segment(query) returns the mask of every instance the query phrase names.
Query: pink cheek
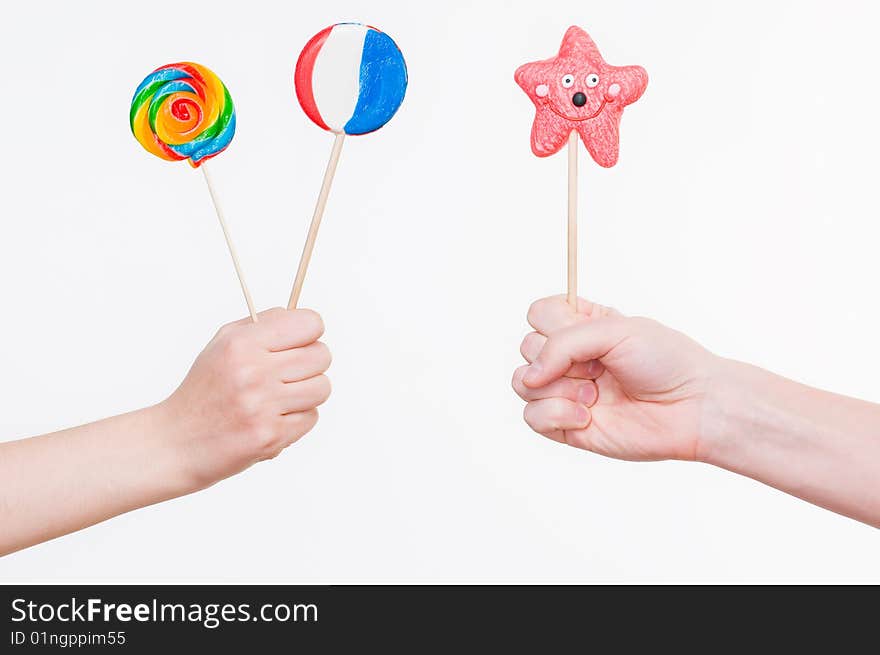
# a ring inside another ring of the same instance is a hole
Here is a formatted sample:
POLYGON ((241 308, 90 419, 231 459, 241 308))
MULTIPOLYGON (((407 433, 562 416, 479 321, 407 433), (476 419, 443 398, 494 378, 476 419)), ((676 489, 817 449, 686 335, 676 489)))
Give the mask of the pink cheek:
POLYGON ((606 94, 609 99, 613 99, 617 97, 620 93, 621 89, 620 85, 613 83, 608 88, 606 94))
POLYGON ((535 93, 537 97, 543 98, 547 96, 549 92, 549 87, 545 84, 541 84, 535 87, 535 93))

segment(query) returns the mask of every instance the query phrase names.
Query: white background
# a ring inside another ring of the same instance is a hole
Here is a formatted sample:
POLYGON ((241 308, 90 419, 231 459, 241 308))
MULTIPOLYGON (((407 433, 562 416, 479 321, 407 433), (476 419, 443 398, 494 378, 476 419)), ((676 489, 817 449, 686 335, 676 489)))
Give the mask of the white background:
POLYGON ((538 159, 528 149, 533 106, 512 80, 518 64, 553 55, 570 23, 586 28, 611 64, 642 64, 650 73, 648 91, 623 117, 620 165, 604 171, 581 156, 581 285, 585 295, 628 312, 652 316, 687 332, 714 350, 828 389, 880 402, 878 210, 878 10, 872 2, 456 2, 435 4, 375 1, 368 3, 155 2, 20 2, 5 8, 0 28, 0 186, 0 320, 0 438, 13 440, 155 403, 171 392, 218 325, 243 315, 244 307, 202 177, 186 165, 161 162, 138 147, 127 125, 131 93, 147 71, 186 58, 210 65, 229 86, 238 110, 238 135, 211 166, 257 302, 262 308, 285 303, 332 140, 307 120, 295 101, 291 79, 297 52, 312 34, 332 22, 361 19, 392 34, 407 58, 411 83, 401 112, 379 133, 347 140, 302 300, 325 317, 335 391, 316 430, 279 458, 196 495, 139 511, 0 560, 1 581, 341 582, 880 581, 880 533, 724 471, 688 463, 625 464, 563 447, 529 432, 509 383, 531 300, 563 291, 564 269, 565 157, 538 159))

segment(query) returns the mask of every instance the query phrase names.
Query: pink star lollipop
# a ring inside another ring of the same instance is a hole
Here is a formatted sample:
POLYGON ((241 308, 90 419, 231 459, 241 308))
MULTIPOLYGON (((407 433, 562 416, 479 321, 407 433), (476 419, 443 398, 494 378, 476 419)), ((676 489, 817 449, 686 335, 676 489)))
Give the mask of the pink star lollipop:
POLYGON ((576 131, 593 159, 602 167, 610 167, 617 163, 619 147, 619 123, 624 107, 636 101, 647 87, 647 72, 640 66, 612 66, 606 63, 589 35, 582 29, 572 25, 566 32, 557 55, 549 59, 522 65, 515 71, 515 80, 534 103, 536 110, 531 136, 532 149, 535 155, 545 157, 559 151, 572 131, 576 131))
POLYGON ((640 66, 617 67, 607 64, 589 35, 583 29, 573 26, 566 31, 557 56, 523 65, 515 71, 515 80, 534 103, 536 111, 531 133, 531 147, 536 156, 545 157, 558 152, 568 140, 568 304, 577 309, 577 141, 578 135, 593 159, 604 168, 617 164, 619 149, 619 125, 624 107, 636 101, 647 87, 647 72, 640 66))

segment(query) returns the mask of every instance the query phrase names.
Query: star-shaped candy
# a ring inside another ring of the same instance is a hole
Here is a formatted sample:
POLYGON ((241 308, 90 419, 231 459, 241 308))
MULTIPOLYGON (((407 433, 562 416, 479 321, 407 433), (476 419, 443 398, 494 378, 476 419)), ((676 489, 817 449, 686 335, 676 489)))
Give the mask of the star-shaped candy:
POLYGON ((565 144, 571 131, 576 130, 591 156, 602 167, 611 167, 617 162, 619 147, 619 123, 624 107, 636 101, 647 87, 647 72, 640 66, 612 66, 606 63, 589 35, 583 29, 573 26, 567 30, 557 55, 552 58, 523 65, 515 71, 515 80, 536 106, 536 112, 531 135, 532 150, 537 156, 544 157, 555 153, 565 144))

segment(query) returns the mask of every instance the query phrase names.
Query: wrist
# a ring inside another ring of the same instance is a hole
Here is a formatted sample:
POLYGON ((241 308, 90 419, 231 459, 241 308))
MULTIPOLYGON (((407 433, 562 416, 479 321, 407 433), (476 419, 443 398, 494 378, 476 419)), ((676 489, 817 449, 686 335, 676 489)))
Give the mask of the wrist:
POLYGON ((742 435, 749 433, 742 428, 749 420, 748 413, 754 410, 754 403, 747 398, 753 385, 747 378, 752 377, 758 369, 734 360, 715 356, 708 379, 696 449, 696 460, 724 468, 729 468, 724 464, 732 455, 735 449, 742 446, 742 435))
POLYGON ((152 435, 149 444, 149 463, 145 463, 153 483, 153 492, 160 501, 192 493, 207 485, 201 485, 193 473, 191 439, 187 438, 188 426, 168 399, 157 404, 142 410, 150 428, 146 433, 152 435))

